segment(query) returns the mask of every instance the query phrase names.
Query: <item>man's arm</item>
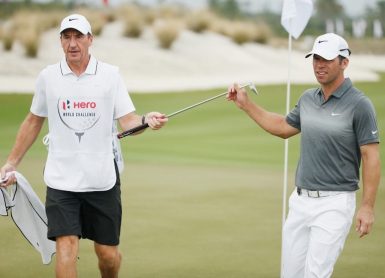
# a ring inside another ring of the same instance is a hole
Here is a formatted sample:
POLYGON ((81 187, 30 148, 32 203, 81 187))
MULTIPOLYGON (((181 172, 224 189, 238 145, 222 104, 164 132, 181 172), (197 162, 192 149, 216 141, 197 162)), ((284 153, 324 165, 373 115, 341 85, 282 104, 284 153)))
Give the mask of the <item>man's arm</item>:
POLYGON ((261 107, 252 102, 248 97, 247 93, 244 89, 240 89, 238 85, 236 84, 229 88, 227 96, 228 100, 234 101, 237 106, 248 114, 250 118, 254 120, 258 125, 266 131, 273 135, 283 138, 288 138, 301 132, 287 123, 285 117, 281 115, 267 111, 261 107))
POLYGON ((379 143, 374 143, 361 146, 360 148, 362 159, 362 172, 363 194, 361 204, 356 216, 356 230, 361 238, 362 237, 370 233, 372 226, 374 222, 374 206, 376 198, 377 190, 379 185, 380 179, 380 162, 379 143))
MULTIPOLYGON (((168 120, 164 114, 157 112, 148 112, 144 117, 144 123, 147 123, 151 129, 155 130, 159 129, 164 126, 164 125, 168 120)), ((136 113, 132 112, 132 113, 127 114, 118 119, 121 129, 126 130, 142 125, 142 116, 136 114, 136 113)), ((142 133, 145 129, 142 130, 137 132, 136 131, 135 135, 142 133)))
MULTIPOLYGON (((21 161, 24 156, 36 139, 43 125, 45 118, 37 116, 31 113, 29 113, 21 125, 17 134, 15 143, 9 155, 5 165, 1 169, 1 177, 5 177, 6 173, 11 171, 15 171, 17 166, 21 161)), ((15 182, 14 176, 11 176, 8 180, 4 185, 8 186, 15 182)))

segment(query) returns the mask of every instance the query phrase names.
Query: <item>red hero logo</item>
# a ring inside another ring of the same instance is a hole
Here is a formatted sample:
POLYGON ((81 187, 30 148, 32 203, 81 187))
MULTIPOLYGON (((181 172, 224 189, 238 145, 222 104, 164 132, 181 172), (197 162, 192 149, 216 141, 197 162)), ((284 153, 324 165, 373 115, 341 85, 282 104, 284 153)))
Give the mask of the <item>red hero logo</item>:
POLYGON ((77 101, 73 101, 72 106, 71 103, 69 100, 66 100, 62 102, 62 109, 64 110, 71 109, 71 105, 73 109, 95 109, 96 107, 96 102, 92 102, 77 101))

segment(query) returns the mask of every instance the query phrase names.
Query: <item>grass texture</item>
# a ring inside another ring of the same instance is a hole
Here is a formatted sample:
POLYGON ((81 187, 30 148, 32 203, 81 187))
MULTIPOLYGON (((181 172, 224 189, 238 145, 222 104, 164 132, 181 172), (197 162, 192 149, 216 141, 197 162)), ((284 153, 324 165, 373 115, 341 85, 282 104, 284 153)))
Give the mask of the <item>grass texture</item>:
MULTIPOLYGON (((123 222, 120 248, 123 254, 120 277, 141 278, 218 278, 279 277, 280 262, 283 164, 284 141, 264 132, 231 103, 218 99, 172 118, 164 129, 157 131, 147 131, 140 136, 126 137, 121 141, 126 164, 122 179, 123 222)), ((385 199, 384 180, 381 181, 376 207, 376 221, 372 234, 360 240, 352 228, 346 243, 345 248, 337 263, 333 278, 384 277, 385 267, 383 263, 385 224, 385 199)), ((43 266, 39 254, 23 238, 9 217, 1 217, 0 230, 1 238, 0 277, 54 277, 54 264, 43 266)), ((19 126, 29 109, 32 95, 0 94, 0 161, 4 162, 13 142, 19 126)), ((155 110, 161 111, 167 114, 220 93, 226 89, 159 94, 131 94, 139 114, 155 110)), ((24 159, 19 169, 34 186, 39 196, 44 200, 45 188, 42 177, 46 151, 40 140, 47 131, 46 125, 41 135, 24 159)), ((257 85, 260 95, 251 97, 270 111, 285 113, 286 85, 262 86, 257 85)), ((385 75, 379 82, 354 84, 370 97, 376 107, 381 135, 384 139, 385 125, 385 75)), ((82 239, 78 264, 79 277, 99 277, 96 260, 91 242, 82 239)), ((290 140, 289 164, 289 193, 292 189, 299 146, 299 137, 290 140)), ((292 107, 304 89, 315 85, 292 85, 292 107)), ((385 155, 382 147, 381 158, 385 162, 385 155)), ((359 190, 357 201, 362 196, 359 190)))

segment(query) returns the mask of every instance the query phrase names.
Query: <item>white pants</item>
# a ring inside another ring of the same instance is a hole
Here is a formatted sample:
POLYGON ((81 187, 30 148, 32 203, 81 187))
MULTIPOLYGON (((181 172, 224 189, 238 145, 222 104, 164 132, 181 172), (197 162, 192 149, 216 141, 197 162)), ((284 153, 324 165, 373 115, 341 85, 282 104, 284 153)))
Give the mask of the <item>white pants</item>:
POLYGON ((324 197, 316 198, 309 197, 303 194, 299 196, 295 190, 291 195, 289 201, 289 213, 284 226, 283 237, 283 278, 326 278, 332 275, 334 265, 343 248, 345 241, 350 229, 355 211, 356 199, 355 192, 346 192, 336 195, 324 197))

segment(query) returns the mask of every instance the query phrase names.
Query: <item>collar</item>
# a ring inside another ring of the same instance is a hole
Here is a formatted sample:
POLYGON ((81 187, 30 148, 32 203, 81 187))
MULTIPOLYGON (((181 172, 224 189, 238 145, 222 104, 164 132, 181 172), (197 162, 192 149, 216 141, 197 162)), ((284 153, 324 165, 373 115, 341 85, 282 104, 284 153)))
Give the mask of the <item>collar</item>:
MULTIPOLYGON (((90 59, 86 69, 84 73, 82 74, 95 75, 97 71, 98 62, 94 56, 90 55, 90 59)), ((63 75, 74 74, 68 65, 68 64, 65 58, 63 58, 60 63, 60 67, 62 75, 63 75)))
MULTIPOLYGON (((345 78, 344 82, 335 90, 331 96, 331 97, 340 98, 353 86, 352 81, 351 82, 350 78, 345 78)), ((317 92, 317 94, 321 97, 323 97, 322 89, 320 87, 317 92)))

